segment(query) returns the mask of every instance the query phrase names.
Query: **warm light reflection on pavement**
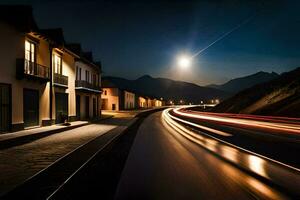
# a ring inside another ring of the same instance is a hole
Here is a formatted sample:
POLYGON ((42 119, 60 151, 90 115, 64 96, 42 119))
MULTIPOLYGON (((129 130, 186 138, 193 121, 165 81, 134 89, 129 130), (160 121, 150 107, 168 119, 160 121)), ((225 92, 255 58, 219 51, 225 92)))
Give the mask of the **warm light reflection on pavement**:
MULTIPOLYGON (((185 120, 180 119, 170 114, 171 109, 166 109, 162 115, 163 124, 165 125, 167 129, 173 129, 176 133, 181 135, 193 142, 199 145, 212 152, 223 159, 239 167, 257 175, 293 192, 295 192, 300 195, 297 186, 300 185, 300 170, 268 158, 221 140, 205 133, 198 133, 188 128, 180 123, 187 124, 185 120)), ((274 192, 272 188, 251 177, 246 179, 242 179, 238 177, 235 178, 241 181, 248 186, 252 190, 256 190, 262 194, 270 199, 282 199, 278 193, 274 192)), ((178 109, 175 109, 177 113, 178 115, 178 109)))

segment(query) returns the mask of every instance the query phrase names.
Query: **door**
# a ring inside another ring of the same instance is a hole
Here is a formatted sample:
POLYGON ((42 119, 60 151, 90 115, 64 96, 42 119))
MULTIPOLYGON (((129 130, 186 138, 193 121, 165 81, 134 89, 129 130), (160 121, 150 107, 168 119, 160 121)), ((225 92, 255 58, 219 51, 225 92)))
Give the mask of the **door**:
POLYGON ((23 108, 24 116, 23 114, 24 120, 24 127, 26 127, 37 126, 39 123, 39 94, 38 90, 28 89, 24 89, 23 92, 23 108))
POLYGON ((93 118, 95 118, 97 114, 96 110, 97 111, 96 103, 96 99, 94 98, 93 98, 93 118))
POLYGON ((116 105, 114 104, 112 104, 112 110, 116 110, 116 105))
POLYGON ((56 123, 64 123, 64 121, 68 119, 68 94, 66 93, 55 93, 55 97, 56 113, 56 123))
POLYGON ((0 133, 4 133, 9 131, 11 127, 11 89, 10 85, 4 84, 0 84, 0 133))
POLYGON ((89 117, 89 107, 90 109, 89 102, 89 96, 86 96, 85 99, 85 118, 88 119, 89 117))
POLYGON ((80 95, 76 95, 76 116, 79 121, 80 118, 80 95))
POLYGON ((108 110, 108 100, 106 99, 102 99, 101 102, 101 109, 104 110, 108 110))

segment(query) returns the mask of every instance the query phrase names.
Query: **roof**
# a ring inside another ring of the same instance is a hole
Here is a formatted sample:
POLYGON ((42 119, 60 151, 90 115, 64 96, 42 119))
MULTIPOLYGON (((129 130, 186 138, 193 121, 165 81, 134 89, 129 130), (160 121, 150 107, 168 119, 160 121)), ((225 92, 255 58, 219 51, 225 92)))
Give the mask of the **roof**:
POLYGON ((0 5, 0 20, 5 22, 13 26, 18 30, 24 32, 38 31, 38 27, 34 19, 32 11, 32 7, 28 5, 0 5))
POLYGON ((96 62, 93 60, 93 56, 92 52, 84 52, 81 47, 81 44, 79 43, 70 43, 66 45, 67 48, 75 53, 81 57, 78 59, 88 64, 90 64, 94 66, 95 68, 101 72, 101 62, 96 62))
POLYGON ((55 28, 51 29, 40 29, 38 32, 44 36, 45 36, 49 39, 56 43, 56 45, 63 46, 65 45, 65 41, 62 28, 55 28))

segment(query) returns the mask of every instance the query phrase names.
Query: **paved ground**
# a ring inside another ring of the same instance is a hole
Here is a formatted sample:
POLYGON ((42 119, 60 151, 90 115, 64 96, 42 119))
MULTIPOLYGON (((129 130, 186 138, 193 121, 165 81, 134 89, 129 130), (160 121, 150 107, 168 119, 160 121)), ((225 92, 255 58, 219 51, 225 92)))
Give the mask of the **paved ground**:
POLYGON ((140 127, 130 152, 123 171, 115 198, 118 199, 285 199, 286 196, 253 177, 230 164, 220 159, 197 144, 190 141, 163 123, 161 117, 161 112, 157 112, 148 117, 140 127))
POLYGON ((115 116, 114 118, 105 120, 100 123, 85 126, 71 130, 58 133, 49 136, 26 144, 17 146, 0 151, 0 169, 1 173, 0 180, 0 196, 4 193, 10 190, 16 186, 51 164, 66 154, 72 151, 82 145, 116 127, 126 125, 133 117, 124 115, 121 117, 115 116))
MULTIPOLYGON (((61 129, 67 127, 60 124, 56 124, 56 125, 40 127, 37 128, 27 129, 15 132, 10 133, 0 134, 0 141, 2 141, 19 137, 24 136, 38 134, 42 132, 53 130, 56 130, 61 129)), ((75 126, 88 124, 88 122, 86 121, 74 121, 76 122, 71 122, 71 123, 70 127, 75 126)))

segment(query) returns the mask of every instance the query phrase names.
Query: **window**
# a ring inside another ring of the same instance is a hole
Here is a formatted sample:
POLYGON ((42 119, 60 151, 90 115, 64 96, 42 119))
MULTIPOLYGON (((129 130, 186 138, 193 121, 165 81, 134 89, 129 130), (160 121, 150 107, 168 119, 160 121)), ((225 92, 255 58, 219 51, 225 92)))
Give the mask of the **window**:
POLYGON ((78 80, 79 72, 79 68, 80 67, 76 66, 76 80, 78 80))
POLYGON ((105 89, 104 91, 104 95, 107 95, 107 91, 105 89))
POLYGON ((28 74, 34 74, 34 62, 36 61, 35 52, 35 44, 27 40, 25 40, 25 72, 28 74))
POLYGON ((77 66, 76 69, 76 80, 81 80, 81 68, 77 66))
POLYGON ((61 74, 62 74, 62 58, 61 56, 57 54, 53 54, 53 63, 54 73, 61 74))
POLYGON ((86 81, 89 82, 90 82, 90 74, 88 70, 86 70, 86 81))
POLYGON ((82 71, 80 67, 79 70, 79 79, 77 80, 81 80, 81 71, 82 71))
POLYGON ((35 44, 27 40, 25 42, 25 59, 32 62, 35 62, 35 44))
POLYGON ((92 77, 93 77, 92 82, 93 85, 96 85, 96 74, 93 74, 92 77))

